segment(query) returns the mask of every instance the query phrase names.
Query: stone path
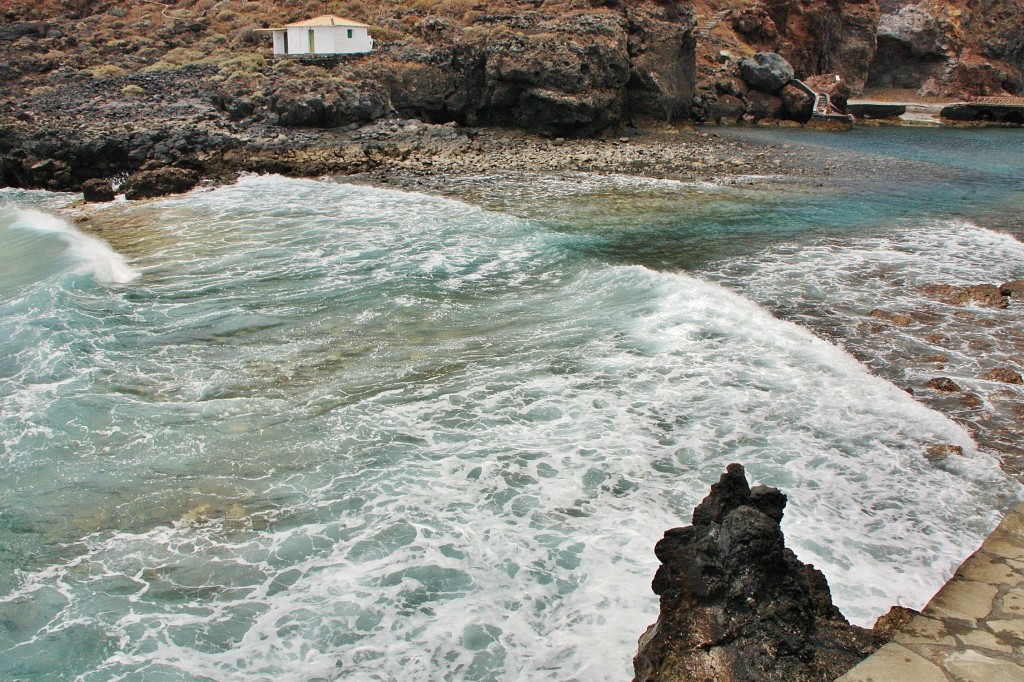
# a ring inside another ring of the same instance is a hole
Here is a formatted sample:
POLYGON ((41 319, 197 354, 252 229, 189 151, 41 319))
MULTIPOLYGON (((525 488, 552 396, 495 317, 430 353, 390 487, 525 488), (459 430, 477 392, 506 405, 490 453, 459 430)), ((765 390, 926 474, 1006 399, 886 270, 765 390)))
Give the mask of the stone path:
POLYGON ((1024 503, 1007 516, 976 552, 963 563, 954 576, 932 599, 920 615, 913 618, 891 641, 836 682, 1024 682, 1024 503))

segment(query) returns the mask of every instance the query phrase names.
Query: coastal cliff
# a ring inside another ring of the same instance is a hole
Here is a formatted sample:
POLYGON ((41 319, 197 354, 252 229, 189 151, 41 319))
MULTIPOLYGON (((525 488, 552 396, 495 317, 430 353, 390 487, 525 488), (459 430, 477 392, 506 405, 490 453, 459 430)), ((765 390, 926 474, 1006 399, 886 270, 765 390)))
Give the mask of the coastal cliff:
POLYGON ((748 485, 742 465, 732 463, 704 500, 694 509, 691 526, 668 530, 654 550, 661 563, 651 587, 660 598, 660 618, 642 635, 634 662, 635 682, 741 681, 782 680, 793 682, 834 680, 891 638, 890 624, 910 612, 894 609, 873 631, 851 625, 833 604, 825 576, 811 565, 802 563, 786 545, 780 525, 787 497, 776 488, 748 485))
POLYGON ((262 163, 248 164, 267 148, 308 145, 298 130, 352 128, 388 118, 520 129, 553 138, 589 136, 627 126, 649 128, 673 121, 807 120, 811 103, 801 91, 759 85, 743 77, 743 65, 759 54, 777 54, 788 63, 788 75, 830 88, 836 104, 867 87, 898 88, 948 96, 1019 93, 1024 62, 1024 7, 1019 0, 1002 3, 961 0, 808 0, 660 2, 653 0, 545 0, 478 3, 460 0, 390 0, 379 3, 328 3, 327 9, 370 23, 375 51, 324 63, 270 60, 270 40, 256 30, 322 14, 324 4, 183 0, 167 3, 121 3, 103 0, 13 0, 0 19, 0 185, 79 191, 83 182, 171 164, 203 174, 225 168, 224 153, 235 159, 233 171, 264 170, 262 163))

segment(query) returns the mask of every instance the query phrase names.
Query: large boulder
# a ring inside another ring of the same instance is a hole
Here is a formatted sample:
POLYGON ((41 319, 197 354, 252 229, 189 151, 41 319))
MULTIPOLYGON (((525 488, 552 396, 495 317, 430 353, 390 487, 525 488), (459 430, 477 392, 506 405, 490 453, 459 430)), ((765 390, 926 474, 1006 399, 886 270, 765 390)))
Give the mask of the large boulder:
POLYGON ((805 123, 811 119, 813 115, 815 99, 811 94, 800 88, 794 85, 790 84, 783 88, 780 93, 780 97, 783 101, 787 118, 803 123, 805 123))
POLYGON ((746 58, 740 61, 740 76, 752 89, 760 90, 769 94, 777 94, 795 75, 792 65, 779 54, 772 52, 759 52, 752 58, 746 58))
POLYGON ((643 4, 617 7, 617 11, 575 12, 546 17, 528 11, 497 23, 481 22, 426 50, 412 44, 393 55, 398 68, 389 67, 376 75, 388 83, 392 107, 400 114, 435 122, 456 121, 463 124, 517 127, 553 136, 581 136, 593 134, 630 118, 677 119, 688 116, 693 105, 693 12, 687 8, 643 4), (513 20, 519 30, 509 31, 506 23, 513 20))
POLYGON ((803 563, 786 547, 780 524, 787 497, 777 489, 760 486, 749 488, 742 465, 732 463, 704 500, 693 510, 692 525, 667 531, 654 550, 661 563, 651 587, 660 597, 659 620, 642 636, 634 662, 635 682, 727 680, 735 681, 778 680, 805 682, 835 679, 879 647, 888 636, 851 625, 832 603, 826 577, 812 566, 803 563))
POLYGON ((743 101, 736 97, 731 95, 719 95, 717 99, 710 107, 710 119, 715 122, 720 124, 729 123, 737 123, 746 112, 746 105, 743 101))
POLYGON ((130 200, 158 197, 170 194, 187 192, 198 184, 199 177, 194 171, 180 168, 169 167, 135 173, 126 180, 123 186, 126 198, 130 200))
POLYGON ((757 121, 764 119, 778 119, 782 118, 785 110, 785 104, 781 98, 758 91, 752 91, 748 94, 747 101, 747 112, 757 121))
POLYGON ((82 183, 82 190, 84 202, 107 202, 115 200, 115 193, 110 181, 96 178, 88 180, 82 183))

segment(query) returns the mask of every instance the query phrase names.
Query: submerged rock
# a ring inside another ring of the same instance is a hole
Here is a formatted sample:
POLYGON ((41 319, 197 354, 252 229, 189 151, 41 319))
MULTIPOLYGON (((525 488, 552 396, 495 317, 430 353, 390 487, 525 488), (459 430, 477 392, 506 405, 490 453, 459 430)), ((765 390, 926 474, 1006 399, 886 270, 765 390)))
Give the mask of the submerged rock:
POLYGON ((1008 304, 1008 297, 1002 294, 999 287, 989 284, 978 284, 969 286, 947 285, 929 285, 922 287, 921 291, 925 295, 951 305, 959 305, 973 302, 999 308, 1006 308, 1008 304))
POLYGON ((910 316, 904 313, 891 313, 877 308, 870 311, 869 315, 874 318, 882 319, 888 321, 893 324, 899 326, 904 326, 912 324, 913 320, 910 316))
POLYGON ((651 587, 660 597, 659 620, 642 636, 634 662, 635 682, 782 680, 793 682, 835 679, 879 647, 890 635, 852 626, 832 603, 826 577, 811 565, 804 564, 786 547, 780 525, 787 497, 777 489, 760 486, 749 488, 742 465, 732 463, 693 513, 693 525, 667 531, 654 550, 661 562, 651 587))
POLYGON ((1009 296, 1017 298, 1024 296, 1024 280, 1018 279, 1001 284, 999 288, 1001 294, 1005 296, 1009 296))
POLYGON ((984 375, 984 378, 993 381, 1011 384, 1020 384, 1024 383, 1024 379, 1021 374, 1010 368, 1006 367, 999 367, 991 370, 984 375))
POLYGON ((960 386, 951 379, 946 377, 936 377, 929 380, 926 384, 927 387, 940 392, 958 392, 961 390, 960 386))
POLYGON ((933 462, 943 462, 951 456, 963 456, 964 454, 962 447, 951 444, 933 444, 926 449, 925 454, 926 459, 933 462))

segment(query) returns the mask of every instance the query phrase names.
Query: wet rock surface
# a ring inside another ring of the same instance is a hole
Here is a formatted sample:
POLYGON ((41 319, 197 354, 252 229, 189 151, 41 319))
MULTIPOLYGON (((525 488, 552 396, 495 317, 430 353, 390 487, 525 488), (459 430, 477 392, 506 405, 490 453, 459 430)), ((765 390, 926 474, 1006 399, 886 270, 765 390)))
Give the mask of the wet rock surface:
POLYGON ((928 285, 922 288, 922 294, 948 304, 959 305, 973 303, 1000 308, 1006 308, 1009 304, 1007 297, 1001 293, 1000 288, 991 284, 966 285, 968 286, 940 284, 936 285, 928 285))
POLYGON ((114 190, 112 185, 109 181, 101 179, 92 179, 85 181, 82 185, 83 199, 87 202, 106 202, 114 200, 115 196, 114 190))
POLYGON ((889 639, 883 627, 878 633, 850 625, 833 604, 824 574, 803 563, 786 547, 780 525, 787 497, 777 489, 760 486, 750 488, 741 465, 732 463, 693 513, 692 525, 667 531, 654 550, 661 562, 651 587, 660 597, 659 620, 642 636, 634 665, 636 682, 656 681, 832 680, 855 665, 889 639))
POLYGON ((933 390, 941 392, 950 393, 961 391, 961 387, 951 379, 947 377, 936 377, 929 380, 926 384, 927 387, 933 390))
POLYGON ((147 171, 141 171, 129 177, 125 182, 123 187, 125 195, 128 200, 151 198, 172 194, 187 192, 198 184, 200 178, 196 172, 188 170, 170 167, 147 171))

